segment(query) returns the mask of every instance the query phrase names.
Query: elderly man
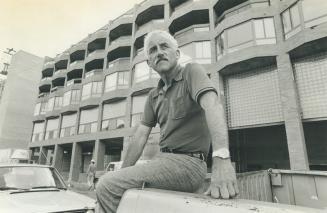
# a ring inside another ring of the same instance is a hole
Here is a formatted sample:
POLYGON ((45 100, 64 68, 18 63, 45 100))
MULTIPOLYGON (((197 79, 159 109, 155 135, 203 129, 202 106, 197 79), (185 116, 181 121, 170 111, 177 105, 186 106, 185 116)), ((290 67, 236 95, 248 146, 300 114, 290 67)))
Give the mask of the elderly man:
POLYGON ((206 193, 215 198, 230 198, 235 196, 238 192, 235 172, 230 160, 228 148, 228 132, 222 102, 219 98, 216 90, 202 67, 197 64, 188 64, 183 68, 178 62, 180 55, 177 42, 168 32, 156 30, 147 35, 144 42, 144 49, 148 59, 148 65, 159 74, 161 78, 157 87, 150 91, 145 105, 143 117, 134 134, 134 139, 128 147, 123 164, 123 169, 116 172, 111 172, 102 177, 97 188, 97 195, 99 212, 115 212, 122 195, 127 189, 142 187, 143 183, 147 187, 188 192, 195 192, 205 179, 207 168, 205 160, 207 156, 211 141, 213 149, 213 158, 211 184, 206 193), (151 130, 158 122, 160 126, 160 152, 150 163, 139 165, 134 165, 141 155, 151 130))

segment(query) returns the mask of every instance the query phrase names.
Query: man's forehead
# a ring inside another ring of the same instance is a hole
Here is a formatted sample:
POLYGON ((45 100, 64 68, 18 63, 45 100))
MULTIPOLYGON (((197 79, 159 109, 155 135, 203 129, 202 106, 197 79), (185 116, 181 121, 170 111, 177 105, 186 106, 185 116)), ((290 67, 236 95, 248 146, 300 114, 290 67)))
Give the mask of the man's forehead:
POLYGON ((149 48, 158 44, 162 44, 166 43, 170 45, 172 45, 172 42, 167 38, 159 34, 154 34, 156 35, 152 35, 149 40, 149 48))

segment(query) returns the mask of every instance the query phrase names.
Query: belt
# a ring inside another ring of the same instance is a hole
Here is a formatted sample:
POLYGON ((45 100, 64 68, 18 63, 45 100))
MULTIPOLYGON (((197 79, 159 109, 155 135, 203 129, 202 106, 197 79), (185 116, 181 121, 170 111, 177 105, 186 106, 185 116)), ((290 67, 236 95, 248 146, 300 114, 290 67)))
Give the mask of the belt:
POLYGON ((168 153, 181 154, 188 155, 188 156, 197 158, 201 160, 206 161, 206 158, 204 153, 202 152, 186 152, 170 149, 166 147, 164 148, 160 148, 160 151, 164 153, 168 153))

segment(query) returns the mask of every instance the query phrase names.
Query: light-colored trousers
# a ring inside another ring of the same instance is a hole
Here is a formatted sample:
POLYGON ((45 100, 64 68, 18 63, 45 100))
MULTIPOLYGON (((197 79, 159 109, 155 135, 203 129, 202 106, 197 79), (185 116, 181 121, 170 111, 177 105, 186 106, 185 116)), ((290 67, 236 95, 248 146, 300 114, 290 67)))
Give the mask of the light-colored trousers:
POLYGON ((207 169, 205 161, 196 158, 181 154, 163 153, 159 153, 155 158, 148 163, 129 167, 113 172, 109 172, 100 178, 96 191, 97 201, 98 201, 97 212, 102 213, 115 213, 119 204, 121 197, 126 190, 133 188, 141 188, 145 183, 145 187, 163 189, 186 192, 194 192, 200 187, 206 176, 207 169))

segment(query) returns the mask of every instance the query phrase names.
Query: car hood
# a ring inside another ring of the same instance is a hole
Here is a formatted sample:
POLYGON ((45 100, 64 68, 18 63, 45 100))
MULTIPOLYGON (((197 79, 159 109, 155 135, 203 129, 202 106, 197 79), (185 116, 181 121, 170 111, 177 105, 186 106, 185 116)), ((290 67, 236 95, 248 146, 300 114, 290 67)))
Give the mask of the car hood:
POLYGON ((83 195, 67 190, 68 191, 62 190, 58 191, 52 190, 37 190, 37 191, 18 193, 14 193, 10 194, 10 191, 6 191, 0 192, 0 212, 4 213, 29 212, 37 213, 52 212, 56 212, 74 210, 82 209, 87 208, 95 208, 95 200, 83 195))

